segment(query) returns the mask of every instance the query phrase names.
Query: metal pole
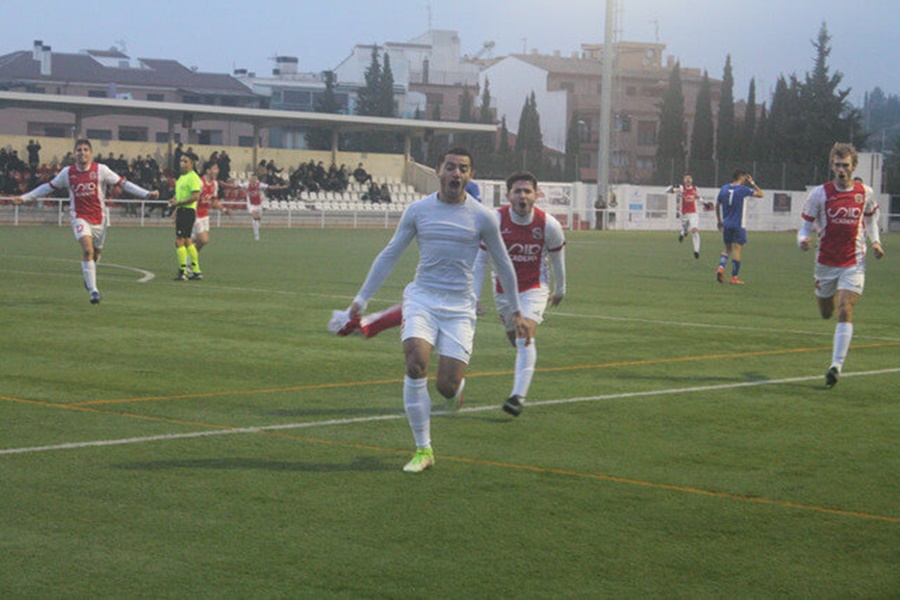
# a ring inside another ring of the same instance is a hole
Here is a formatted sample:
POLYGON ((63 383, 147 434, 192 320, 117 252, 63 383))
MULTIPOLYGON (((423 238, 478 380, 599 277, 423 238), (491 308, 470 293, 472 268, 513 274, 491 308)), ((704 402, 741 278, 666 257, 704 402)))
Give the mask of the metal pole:
POLYGON ((614 24, 616 4, 616 0, 606 0, 605 31, 602 58, 601 105, 599 129, 599 146, 597 179, 598 183, 598 193, 608 204, 609 200, 609 185, 611 134, 611 121, 612 83, 615 58, 614 37, 614 24))

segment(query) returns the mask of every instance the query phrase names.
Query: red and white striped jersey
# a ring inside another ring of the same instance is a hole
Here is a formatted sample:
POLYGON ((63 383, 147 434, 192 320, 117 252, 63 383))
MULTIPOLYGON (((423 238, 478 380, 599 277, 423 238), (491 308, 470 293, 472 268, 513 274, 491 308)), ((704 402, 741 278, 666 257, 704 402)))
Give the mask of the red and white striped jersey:
POLYGON ((79 170, 77 166, 73 165, 63 168, 49 184, 53 190, 68 189, 70 198, 70 212, 74 218, 82 219, 92 224, 98 225, 103 222, 105 212, 107 188, 123 183, 125 179, 116 174, 104 164, 93 162, 85 171, 79 170))
POLYGON ((209 210, 218 194, 218 183, 216 180, 208 181, 204 176, 201 180, 201 194, 196 209, 196 217, 199 218, 207 217, 209 214, 209 210))
MULTIPOLYGON (((510 204, 498 209, 501 234, 515 269, 520 293, 544 285, 550 285, 550 269, 546 256, 548 252, 559 252, 565 244, 565 240, 562 228, 558 221, 552 216, 535 206, 533 210, 531 222, 525 226, 514 222, 510 204)), ((494 278, 498 294, 504 292, 498 278, 494 278)))
POLYGON ((872 188, 855 181, 851 189, 845 190, 839 189, 834 182, 831 181, 815 188, 810 192, 802 214, 803 219, 816 225, 819 237, 817 253, 817 262, 825 266, 844 267, 863 264, 866 253, 865 226, 863 219, 874 215, 878 208, 872 188))
POLYGON ((682 185, 675 189, 679 197, 681 204, 680 211, 683 214, 697 213, 697 201, 700 200, 699 191, 696 186, 687 187, 682 185))

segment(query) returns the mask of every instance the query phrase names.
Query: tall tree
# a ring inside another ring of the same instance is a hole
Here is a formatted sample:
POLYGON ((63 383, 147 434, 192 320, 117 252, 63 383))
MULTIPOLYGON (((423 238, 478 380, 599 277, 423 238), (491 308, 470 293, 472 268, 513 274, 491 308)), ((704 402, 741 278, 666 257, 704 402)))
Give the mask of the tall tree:
POLYGON ((391 67, 390 55, 385 53, 383 59, 383 63, 380 77, 378 82, 379 92, 378 107, 377 111, 379 116, 386 117, 396 117, 396 110, 394 102, 394 79, 391 67))
POLYGON ((756 131, 751 148, 751 155, 754 160, 765 160, 766 156, 768 140, 768 115, 766 105, 762 104, 756 126, 756 131))
POLYGON ((711 161, 713 157, 715 133, 712 109, 711 86, 707 72, 704 72, 703 77, 696 101, 694 121, 690 147, 690 154, 691 168, 694 169, 695 161, 711 161))
MULTIPOLYGON (((325 89, 323 93, 317 97, 314 108, 315 112, 333 114, 338 113, 341 108, 335 94, 336 77, 333 71, 328 70, 322 73, 325 85, 325 89)), ((317 150, 328 150, 331 148, 332 128, 315 128, 308 131, 305 135, 306 146, 310 149, 317 150)))
POLYGON ((375 44, 373 44, 370 63, 364 74, 364 86, 360 88, 357 94, 357 114, 365 116, 379 116, 379 110, 381 103, 382 92, 381 87, 381 78, 382 70, 379 55, 379 47, 375 44))
POLYGON ((735 122, 733 89, 734 83, 730 53, 726 59, 720 91, 720 97, 718 109, 718 124, 716 138, 716 159, 721 160, 730 160, 734 159, 735 135, 735 122))
POLYGON ((668 183, 674 180, 675 176, 684 170, 685 149, 684 100, 680 70, 680 63, 676 62, 669 76, 667 88, 661 106, 655 165, 654 181, 659 184, 668 183))
MULTIPOLYGON (((476 133, 471 145, 480 166, 479 170, 482 176, 501 177, 506 173, 497 169, 498 163, 495 150, 495 133, 476 133)), ((480 103, 477 113, 477 122, 481 124, 493 124, 493 114, 491 110, 490 80, 485 79, 480 99, 480 103)))
POLYGON ((813 71, 807 74, 800 88, 802 135, 806 156, 824 164, 835 141, 851 142, 861 146, 865 144, 867 136, 863 130, 860 111, 852 107, 847 100, 850 89, 840 90, 838 88, 844 76, 839 71, 831 74, 826 60, 831 53, 830 38, 827 26, 824 22, 813 45, 816 51, 816 56, 813 71))
POLYGON ((739 147, 736 153, 737 157, 745 160, 753 158, 752 153, 757 125, 755 79, 751 78, 749 86, 748 95, 745 114, 742 122, 741 131, 739 138, 739 147))
POLYGON ((516 141, 516 148, 517 158, 522 169, 531 171, 540 178, 543 174, 543 145, 540 118, 537 108, 535 93, 532 91, 525 101, 520 117, 516 141))

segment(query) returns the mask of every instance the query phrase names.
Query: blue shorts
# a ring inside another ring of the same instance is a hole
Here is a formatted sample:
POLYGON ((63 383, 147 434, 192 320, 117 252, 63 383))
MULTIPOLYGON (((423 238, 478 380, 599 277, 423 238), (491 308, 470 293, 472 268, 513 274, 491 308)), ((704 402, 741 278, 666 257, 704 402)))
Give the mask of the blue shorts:
POLYGON ((746 228, 740 227, 741 228, 725 227, 723 230, 723 240, 726 245, 731 244, 745 245, 747 242, 747 233, 746 228))

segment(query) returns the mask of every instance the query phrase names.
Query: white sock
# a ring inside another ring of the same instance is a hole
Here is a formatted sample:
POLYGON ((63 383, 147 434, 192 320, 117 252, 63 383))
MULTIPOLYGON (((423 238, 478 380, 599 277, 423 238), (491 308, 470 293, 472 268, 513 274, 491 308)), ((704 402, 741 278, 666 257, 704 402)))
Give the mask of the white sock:
POLYGON ((694 252, 698 252, 699 254, 700 246, 700 237, 699 233, 695 233, 693 234, 692 235, 692 239, 694 252))
POLYGON ((93 260, 90 261, 81 261, 82 269, 85 285, 88 289, 89 292, 98 292, 96 284, 96 266, 93 260))
POLYGON ((260 237, 260 222, 256 219, 252 220, 252 226, 254 237, 257 241, 260 237))
POLYGON ((532 337, 530 344, 526 346, 524 339, 516 338, 516 345, 517 352, 516 356, 514 382, 512 395, 518 395, 523 401, 527 396, 535 368, 537 356, 536 344, 536 340, 532 337))
POLYGON ((842 367, 848 353, 853 334, 853 322, 838 322, 835 328, 833 347, 833 351, 832 366, 837 367, 839 372, 842 371, 842 367))
POLYGON ((405 411, 416 442, 416 447, 423 448, 431 445, 430 431, 431 400, 427 388, 427 378, 415 379, 405 376, 403 394, 405 411))

